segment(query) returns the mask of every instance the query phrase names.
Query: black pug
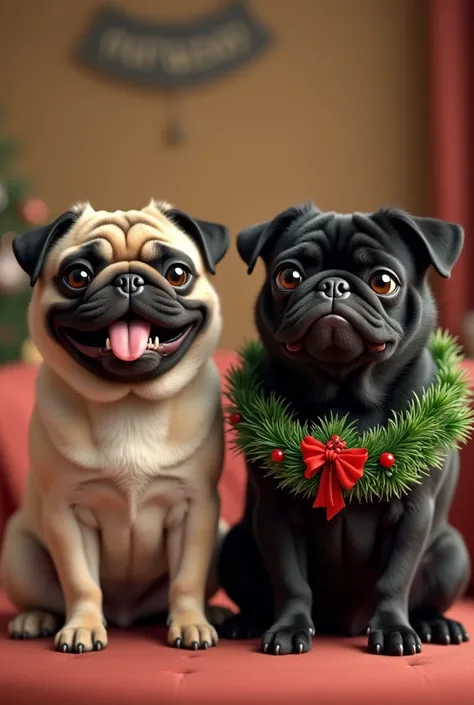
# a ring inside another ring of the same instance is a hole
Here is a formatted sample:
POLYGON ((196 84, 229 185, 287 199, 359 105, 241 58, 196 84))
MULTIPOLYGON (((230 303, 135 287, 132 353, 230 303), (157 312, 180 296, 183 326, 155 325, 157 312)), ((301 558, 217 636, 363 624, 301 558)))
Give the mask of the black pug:
MULTIPOLYGON (((403 411, 412 396, 430 385, 437 370, 427 344, 436 323, 436 309, 427 276, 431 264, 442 277, 448 277, 463 247, 463 228, 440 220, 413 217, 400 210, 385 209, 372 214, 340 214, 320 212, 312 203, 288 209, 271 221, 255 225, 238 233, 238 251, 251 273, 259 256, 266 264, 266 278, 256 304, 256 323, 264 348, 260 373, 264 390, 286 398, 301 421, 316 421, 331 411, 354 422, 360 432, 388 421, 393 410, 403 411)), ((221 627, 222 637, 243 638, 262 635, 261 650, 272 655, 308 652, 314 631, 344 635, 368 634, 369 651, 378 654, 404 655, 421 651, 421 641, 445 644, 468 640, 464 626, 443 616, 467 585, 470 573, 469 555, 460 534, 448 523, 448 513, 458 478, 459 460, 457 451, 447 454, 443 471, 434 470, 404 498, 385 502, 365 503, 351 502, 329 522, 323 509, 313 509, 311 501, 277 488, 277 481, 249 462, 245 515, 226 537, 219 564, 221 584, 241 610, 221 627)))

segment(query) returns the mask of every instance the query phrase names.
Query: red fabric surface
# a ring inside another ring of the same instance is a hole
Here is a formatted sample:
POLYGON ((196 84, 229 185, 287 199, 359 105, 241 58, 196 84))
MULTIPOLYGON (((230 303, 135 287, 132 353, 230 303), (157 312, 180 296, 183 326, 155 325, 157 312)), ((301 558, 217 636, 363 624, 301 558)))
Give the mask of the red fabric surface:
MULTIPOLYGON (((5 705, 79 705, 100 703, 104 705, 158 705, 178 704, 235 705, 270 702, 274 705, 317 703, 324 705, 347 703, 351 705, 398 705, 402 703, 422 705, 444 705, 452 700, 455 692, 458 705, 471 705, 474 701, 474 643, 449 647, 425 646, 422 654, 413 657, 395 658, 370 656, 365 650, 366 639, 314 638, 312 652, 302 656, 274 657, 256 653, 256 642, 220 642, 217 648, 204 652, 177 651, 164 645, 165 630, 155 627, 126 630, 111 629, 109 645, 102 653, 75 655, 54 653, 50 639, 19 643, 5 638, 6 625, 13 611, 0 592, 0 704, 5 705)), ((5 518, 16 506, 22 490, 28 466, 26 440, 28 419, 33 405, 35 369, 19 365, 0 368, 0 536, 5 518)), ((471 505, 474 494, 474 445, 473 441, 462 452, 463 469, 452 513, 452 521, 464 533, 474 556, 474 525, 471 505)), ((228 452, 220 486, 223 516, 230 523, 237 521, 241 513, 245 482, 243 463, 228 452)), ((454 606, 453 617, 463 622, 474 637, 474 600, 467 599, 454 606)), ((222 373, 235 357, 229 353, 219 353, 216 359, 222 373)), ((474 362, 467 362, 466 366, 474 383, 474 362)), ((219 595, 216 601, 226 604, 225 596, 219 595)))
MULTIPOLYGON (((278 657, 256 653, 257 642, 220 642, 216 648, 206 651, 190 652, 172 649, 164 645, 165 629, 150 627, 124 631, 111 629, 109 645, 103 652, 79 655, 54 653, 49 639, 26 642, 7 640, 4 636, 8 611, 0 598, 0 701, 4 705, 147 705, 244 705, 262 705, 268 701, 273 705, 343 705, 446 705, 454 701, 459 705, 471 705, 474 701, 474 641, 464 645, 447 647, 426 645, 420 655, 400 658, 369 655, 365 650, 366 638, 349 639, 316 637, 313 641, 313 650, 307 654, 278 657)), ((452 616, 463 621, 469 631, 474 635, 474 601, 464 601, 456 606, 452 616)))

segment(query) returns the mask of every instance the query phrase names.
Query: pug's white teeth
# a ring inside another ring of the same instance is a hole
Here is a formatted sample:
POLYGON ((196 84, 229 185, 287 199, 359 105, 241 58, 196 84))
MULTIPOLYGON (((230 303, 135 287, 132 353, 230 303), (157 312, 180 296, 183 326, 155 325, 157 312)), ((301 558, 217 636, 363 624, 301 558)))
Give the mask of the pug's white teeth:
POLYGON ((155 336, 154 340, 150 337, 147 344, 146 349, 149 350, 158 351, 158 349, 160 345, 159 338, 155 336))
POLYGON ((106 348, 107 350, 111 350, 111 345, 110 340, 107 336, 106 343, 106 348))

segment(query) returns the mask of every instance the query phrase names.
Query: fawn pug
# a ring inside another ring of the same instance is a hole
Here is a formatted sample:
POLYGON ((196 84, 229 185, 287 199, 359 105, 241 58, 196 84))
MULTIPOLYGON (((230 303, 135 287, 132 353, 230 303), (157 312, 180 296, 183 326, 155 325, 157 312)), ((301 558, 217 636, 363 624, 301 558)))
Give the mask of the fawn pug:
POLYGON ((220 302, 208 276, 228 250, 229 232, 224 226, 196 219, 170 205, 153 200, 141 210, 95 211, 90 204, 79 204, 46 226, 16 237, 13 252, 34 286, 29 312, 30 333, 43 359, 37 378, 35 405, 29 432, 30 469, 22 504, 8 523, 1 558, 1 580, 8 595, 20 612, 9 625, 10 636, 27 639, 55 633, 55 647, 61 651, 78 653, 105 648, 107 641, 106 621, 124 626, 156 613, 168 612, 169 644, 202 649, 217 643, 216 632, 204 614, 219 526, 218 482, 222 467, 224 443, 218 372, 211 358, 221 333, 220 302))

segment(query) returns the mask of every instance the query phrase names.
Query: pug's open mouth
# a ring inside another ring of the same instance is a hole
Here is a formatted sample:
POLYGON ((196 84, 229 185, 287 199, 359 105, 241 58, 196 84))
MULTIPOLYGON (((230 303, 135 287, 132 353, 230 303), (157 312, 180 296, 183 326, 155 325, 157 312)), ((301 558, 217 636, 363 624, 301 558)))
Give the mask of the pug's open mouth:
POLYGON ((125 362, 133 362, 140 359, 144 355, 155 355, 161 357, 167 357, 177 352, 187 338, 195 324, 189 324, 176 328, 172 328, 157 324, 151 324, 144 320, 136 318, 131 319, 123 318, 99 329, 91 331, 80 330, 64 326, 60 326, 60 332, 79 352, 90 358, 97 359, 112 356, 125 362))

